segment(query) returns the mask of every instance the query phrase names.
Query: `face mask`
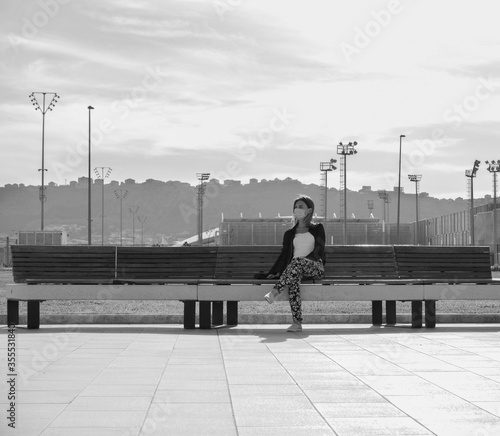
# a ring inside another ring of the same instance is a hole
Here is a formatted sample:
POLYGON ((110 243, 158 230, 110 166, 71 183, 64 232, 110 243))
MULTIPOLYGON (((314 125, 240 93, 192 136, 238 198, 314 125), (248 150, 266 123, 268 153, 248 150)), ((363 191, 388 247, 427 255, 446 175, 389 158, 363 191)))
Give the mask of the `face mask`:
POLYGON ((301 219, 305 218, 308 212, 304 209, 296 208, 294 210, 294 217, 297 219, 301 219))

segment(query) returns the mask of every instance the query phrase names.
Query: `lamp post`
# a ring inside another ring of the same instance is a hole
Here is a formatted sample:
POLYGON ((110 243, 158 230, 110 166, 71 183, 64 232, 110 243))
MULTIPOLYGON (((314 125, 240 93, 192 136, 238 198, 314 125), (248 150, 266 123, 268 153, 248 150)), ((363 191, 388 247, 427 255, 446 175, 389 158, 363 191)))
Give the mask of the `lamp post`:
POLYGON ((402 139, 406 136, 402 134, 401 136, 400 134, 399 156, 399 162, 398 183, 398 199, 397 218, 397 222, 396 241, 398 245, 400 242, 399 238, 400 226, 400 205, 401 183, 401 159, 402 143, 402 139))
POLYGON ((123 243, 123 210, 122 206, 123 204, 123 200, 128 194, 128 190, 118 189, 114 191, 115 195, 120 201, 120 244, 122 247, 123 243))
POLYGON ((35 105, 35 110, 39 110, 42 114, 42 168, 38 170, 41 171, 41 185, 40 192, 39 196, 41 204, 41 231, 45 230, 44 229, 44 204, 46 200, 45 191, 44 173, 48 170, 45 169, 44 156, 44 146, 45 124, 45 115, 49 110, 52 111, 55 105, 60 97, 57 93, 49 92, 32 92, 29 96, 34 107, 35 105), (52 95, 52 98, 48 106, 46 106, 46 95, 52 95), (42 94, 42 105, 40 106, 36 96, 38 94, 42 94))
POLYGON ((479 168, 480 162, 479 160, 475 160, 472 170, 466 170, 464 175, 470 179, 470 199, 471 197, 470 204, 470 227, 471 245, 474 246, 475 244, 474 214, 474 203, 473 184, 473 180, 476 176, 477 171, 479 168))
POLYGON ((129 211, 132 215, 133 221, 132 231, 133 229, 132 241, 132 245, 135 246, 135 216, 137 213, 139 209, 139 206, 134 205, 130 207, 129 206, 129 211))
POLYGON ((500 160, 492 160, 491 162, 487 161, 485 162, 488 166, 487 170, 493 174, 493 236, 494 258, 494 264, 496 265, 498 264, 497 241, 497 234, 496 211, 496 204, 497 178, 497 174, 500 170, 500 160))
POLYGON ((203 246, 203 200, 205 189, 205 182, 209 179, 210 173, 196 173, 197 177, 200 182, 197 188, 198 190, 198 209, 199 207, 198 214, 198 244, 203 246))
POLYGON ((92 106, 88 106, 89 122, 88 120, 89 127, 88 142, 89 140, 88 155, 88 245, 92 245, 91 222, 92 224, 91 213, 91 190, 92 186, 91 171, 91 112, 94 108, 92 106))
POLYGON ((327 175, 329 171, 335 170, 338 168, 333 164, 338 161, 332 158, 329 162, 320 162, 320 169, 324 174, 324 185, 325 183, 324 190, 324 220, 325 240, 327 241, 326 235, 327 225, 327 198, 328 188, 327 175))
POLYGON ((144 244, 144 232, 143 234, 144 227, 144 223, 148 218, 148 216, 142 215, 138 215, 137 219, 141 224, 141 246, 145 245, 144 244))
POLYGON ((343 236, 343 244, 347 246, 347 188, 346 184, 347 179, 346 174, 347 173, 346 169, 347 155, 353 155, 358 152, 353 148, 357 145, 357 141, 347 143, 346 145, 341 142, 337 145, 337 154, 342 156, 343 161, 344 179, 344 194, 343 192, 344 200, 344 209, 343 213, 344 217, 343 236))
MULTIPOLYGON (((383 236, 383 243, 385 246, 386 242, 386 238, 385 236, 386 232, 385 229, 386 221, 386 203, 387 205, 387 209, 388 209, 391 198, 389 194, 384 190, 385 191, 378 191, 379 199, 380 197, 383 201, 383 230, 382 228, 383 236)), ((390 216, 389 213, 387 215, 390 216)))
POLYGON ((102 241, 101 245, 104 245, 104 179, 109 177, 112 171, 112 168, 108 167, 97 167, 93 169, 96 175, 96 176, 102 180, 102 204, 101 208, 102 214, 102 225, 101 229, 102 241), (106 174, 104 174, 104 170, 107 170, 106 174), (101 171, 101 173, 98 172, 99 168, 101 171))
POLYGON ((416 204, 416 212, 415 233, 415 238, 414 245, 419 245, 419 234, 418 223, 419 219, 418 214, 418 191, 419 193, 418 187, 422 176, 420 175, 408 175, 409 180, 413 182, 415 182, 416 204))

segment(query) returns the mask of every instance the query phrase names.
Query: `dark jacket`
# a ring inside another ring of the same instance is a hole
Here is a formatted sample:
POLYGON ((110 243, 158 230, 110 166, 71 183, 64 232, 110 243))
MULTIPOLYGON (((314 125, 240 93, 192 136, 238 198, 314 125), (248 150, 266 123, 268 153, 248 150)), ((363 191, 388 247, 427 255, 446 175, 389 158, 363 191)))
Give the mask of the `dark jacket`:
MULTIPOLYGON (((280 275, 282 273, 293 258, 293 241, 296 233, 297 223, 294 227, 286 231, 283 238, 283 243, 282 250, 280 255, 268 274, 276 274, 280 275)), ((325 246, 325 233, 323 225, 320 223, 317 224, 311 223, 308 231, 313 235, 315 242, 313 251, 306 256, 306 258, 317 261, 321 259, 324 265, 326 263, 325 246)))

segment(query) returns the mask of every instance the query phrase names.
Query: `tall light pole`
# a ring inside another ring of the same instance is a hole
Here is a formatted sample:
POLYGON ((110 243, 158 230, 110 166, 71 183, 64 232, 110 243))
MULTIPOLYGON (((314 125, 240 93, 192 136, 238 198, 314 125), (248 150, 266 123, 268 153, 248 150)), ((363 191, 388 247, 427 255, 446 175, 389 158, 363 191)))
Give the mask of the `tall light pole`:
POLYGON ((135 246, 135 216, 137 213, 139 209, 139 206, 134 205, 130 207, 129 206, 129 211, 132 215, 133 221, 132 231, 133 229, 132 245, 135 246))
POLYGON ((418 223, 419 219, 418 210, 418 198, 419 188, 418 190, 420 180, 422 176, 420 175, 408 175, 409 180, 413 182, 415 182, 416 204, 416 212, 415 233, 415 241, 414 245, 419 245, 419 234, 418 223))
MULTIPOLYGON (((389 208, 389 204, 391 200, 391 198, 389 194, 384 190, 385 191, 380 191, 378 192, 379 198, 383 200, 383 230, 382 228, 383 236, 383 243, 385 246, 386 242, 386 233, 385 229, 386 223, 386 203, 387 205, 387 209, 389 208)), ((388 212, 387 216, 390 217, 390 215, 388 212)))
POLYGON ((198 209, 199 207, 198 214, 198 244, 203 246, 203 200, 205 189, 205 182, 209 179, 210 173, 196 173, 197 177, 200 182, 197 188, 198 190, 198 209))
POLYGON ((343 183, 344 191, 343 195, 344 197, 344 209, 343 213, 344 217, 343 236, 343 244, 347 246, 347 179, 346 175, 347 173, 346 166, 347 158, 346 160, 347 155, 353 155, 358 152, 353 148, 357 145, 356 141, 345 144, 341 142, 337 145, 337 154, 342 156, 343 162, 343 173, 344 179, 343 183))
POLYGON ((400 134, 399 156, 399 162, 398 183, 398 198, 397 219, 397 224, 396 239, 396 243, 399 244, 400 242, 399 236, 400 230, 400 206, 401 184, 401 161, 402 143, 402 139, 406 136, 402 134, 401 136, 400 134))
POLYGON ((41 231, 45 230, 44 229, 44 204, 46 200, 45 191, 44 173, 48 170, 45 169, 44 151, 45 119, 45 115, 49 110, 52 111, 59 98, 60 98, 58 94, 53 92, 32 92, 29 96, 34 107, 35 105, 35 110, 39 110, 42 114, 42 168, 38 170, 42 172, 41 181, 41 187, 39 196, 41 204, 41 231), (47 94, 53 96, 48 106, 46 106, 46 98, 47 94), (42 94, 42 105, 40 106, 36 96, 38 94, 42 94))
POLYGON ((123 243, 123 200, 128 194, 128 190, 120 189, 118 189, 114 191, 115 195, 120 201, 120 244, 122 247, 123 243))
POLYGON ((112 171, 112 168, 108 167, 97 167, 93 169, 96 175, 96 176, 102 180, 102 205, 101 209, 102 213, 101 242, 102 241, 101 245, 104 245, 104 179, 109 177, 112 171), (104 174, 105 169, 106 170, 107 170, 106 174, 104 174), (101 173, 98 172, 99 168, 101 171, 101 173))
POLYGON ((470 181, 470 199, 471 197, 470 204, 470 227, 471 245, 474 246, 475 244, 474 214, 474 201, 473 184, 473 180, 476 176, 476 174, 479 168, 480 162, 479 160, 475 160, 472 170, 466 170, 465 173, 466 177, 468 177, 470 181))
POLYGON ((138 220, 141 224, 141 246, 145 245, 144 244, 144 223, 148 218, 148 216, 142 215, 138 215, 138 220))
POLYGON ((493 234, 494 259, 494 264, 496 265, 498 264, 497 241, 497 233, 496 210, 496 203, 497 181, 497 174, 500 170, 500 160, 492 160, 491 162, 485 161, 488 166, 487 170, 493 174, 493 234))
POLYGON ((91 193, 92 189, 91 168, 91 112, 94 108, 92 106, 88 106, 89 122, 88 120, 89 127, 88 142, 89 140, 88 153, 88 245, 92 245, 92 235, 91 226, 92 222, 91 215, 91 193))
POLYGON ((325 236, 326 242, 328 239, 326 238, 327 224, 327 200, 328 188, 327 175, 329 171, 335 170, 338 168, 333 164, 338 161, 332 158, 329 162, 320 162, 320 171, 322 171, 324 175, 324 224, 325 236))

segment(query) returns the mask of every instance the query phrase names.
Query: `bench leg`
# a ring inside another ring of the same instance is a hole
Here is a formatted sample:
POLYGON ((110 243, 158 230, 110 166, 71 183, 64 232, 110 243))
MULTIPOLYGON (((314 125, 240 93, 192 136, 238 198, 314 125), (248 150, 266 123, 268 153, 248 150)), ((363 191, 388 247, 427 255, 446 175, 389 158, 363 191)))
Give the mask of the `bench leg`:
POLYGON ((224 323, 223 320, 223 314, 224 302, 222 301, 214 301, 212 304, 212 324, 215 325, 221 325, 224 323))
POLYGON ((236 326, 238 325, 238 301, 227 301, 227 325, 236 326))
POLYGON ((421 328, 422 326, 422 301, 418 300, 419 301, 412 301, 412 328, 421 328))
POLYGON ((375 325, 382 325, 382 301, 372 301, 372 324, 375 325))
POLYGON ((39 329, 40 323, 40 301, 31 300, 27 302, 27 329, 39 329))
POLYGON ((18 325, 19 323, 19 301, 15 300, 8 300, 7 303, 7 324, 8 326, 13 325, 18 325))
POLYGON ((200 301, 199 304, 199 323, 200 329, 211 329, 211 302, 209 301, 200 301))
POLYGON ((184 329, 194 329, 195 327, 196 301, 192 300, 187 300, 189 301, 183 301, 184 305, 184 329))
POLYGON ((386 324, 388 324, 392 325, 396 324, 396 301, 391 300, 387 300, 389 301, 386 301, 386 324))
POLYGON ((426 300, 425 303, 425 326, 428 328, 435 328, 436 324, 436 301, 434 300, 426 300))

